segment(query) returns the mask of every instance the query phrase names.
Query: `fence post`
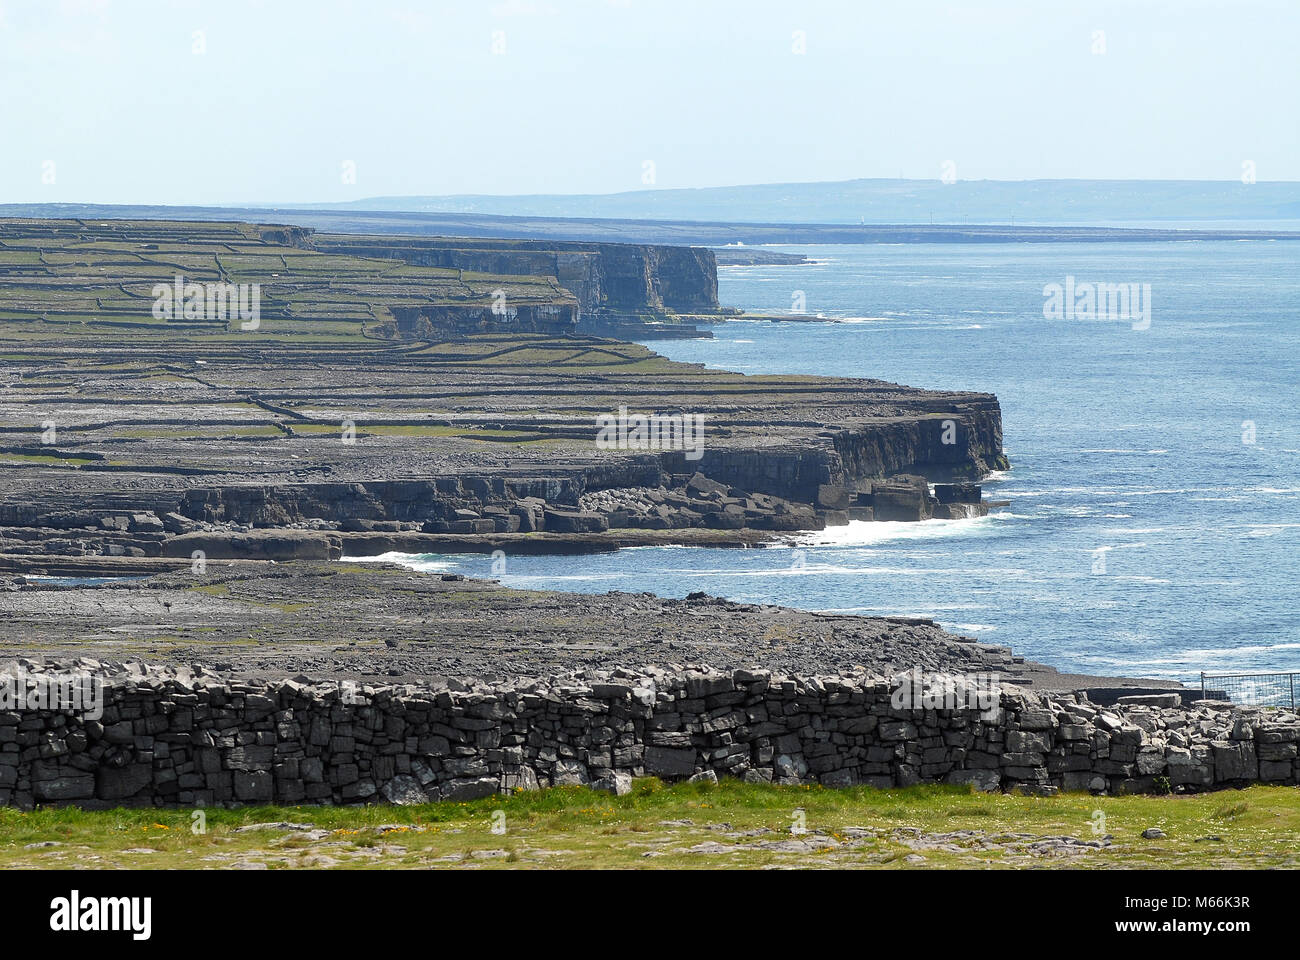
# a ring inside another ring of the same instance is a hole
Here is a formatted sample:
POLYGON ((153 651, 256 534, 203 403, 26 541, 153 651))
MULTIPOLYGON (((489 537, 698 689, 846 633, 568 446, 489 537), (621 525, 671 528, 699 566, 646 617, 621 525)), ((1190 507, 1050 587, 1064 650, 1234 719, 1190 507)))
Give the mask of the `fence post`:
POLYGON ((1295 691, 1295 674, 1289 674, 1290 687, 1291 707, 1294 710, 1296 706, 1295 691))
POLYGON ((1201 698, 1202 700, 1206 699, 1206 674, 1202 670, 1200 674, 1201 678, 1201 698))

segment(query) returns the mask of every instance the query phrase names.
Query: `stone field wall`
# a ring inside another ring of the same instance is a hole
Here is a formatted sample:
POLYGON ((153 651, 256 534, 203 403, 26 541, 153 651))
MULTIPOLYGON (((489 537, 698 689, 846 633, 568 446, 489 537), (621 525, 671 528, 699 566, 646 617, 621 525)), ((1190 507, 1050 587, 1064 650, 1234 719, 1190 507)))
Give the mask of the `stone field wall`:
MULTIPOLYGON (((730 776, 767 782, 889 787, 925 782, 971 784, 980 789, 1131 791, 1204 790, 1257 782, 1297 784, 1300 718, 1282 711, 1240 710, 1217 705, 1098 707, 1070 694, 1043 696, 1009 686, 996 691, 992 709, 894 708, 889 680, 860 673, 834 677, 782 677, 755 670, 720 673, 697 670, 590 673, 506 686, 370 687, 231 681, 190 672, 92 664, 104 692, 102 716, 96 721, 48 708, 16 709, 12 695, 0 711, 0 803, 22 807, 54 802, 86 806, 455 801, 547 785, 585 784, 624 793, 634 777, 655 776, 668 780, 730 776)), ((9 669, 35 671, 41 665, 26 663, 9 669)))

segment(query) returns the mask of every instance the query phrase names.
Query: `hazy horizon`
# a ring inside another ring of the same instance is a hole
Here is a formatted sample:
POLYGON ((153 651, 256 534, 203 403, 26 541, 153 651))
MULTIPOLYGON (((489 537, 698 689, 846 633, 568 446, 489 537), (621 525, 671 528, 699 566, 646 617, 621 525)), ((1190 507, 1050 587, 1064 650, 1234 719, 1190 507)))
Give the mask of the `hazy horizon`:
MULTIPOLYGON (((672 191, 694 191, 740 189, 758 187, 810 186, 843 184, 861 182, 899 182, 921 184, 932 183, 934 178, 860 177, 834 180, 793 180, 756 183, 729 183, 700 186, 665 188, 646 187, 634 189, 604 192, 580 191, 493 193, 430 194, 426 196, 489 197, 550 197, 554 196, 589 197, 620 196, 672 191)), ((1064 183, 1140 183, 1233 184, 1241 182, 1238 177, 1217 180, 1164 178, 1094 178, 1078 177, 1056 178, 1007 178, 988 177, 976 179, 959 178, 956 182, 966 184, 996 183, 1001 184, 1064 183)), ((416 194, 399 194, 395 195, 371 195, 359 197, 354 200, 330 201, 287 201, 287 205, 327 203, 364 202, 368 200, 396 198, 417 198, 426 195, 416 194)), ((1300 180, 1261 181, 1279 185, 1300 184, 1300 180)), ((239 206, 244 204, 236 202, 221 206, 239 206)))
POLYGON ((905 6, 724 0, 701 6, 678 0, 506 0, 469 4, 319 2, 62 0, 48 5, 0 0, 0 81, 12 92, 3 109, 12 144, 0 157, 0 202, 233 205, 354 202, 368 197, 602 195, 640 191, 871 180, 1026 182, 1049 180, 1300 182, 1300 72, 1293 48, 1300 9, 1277 0, 1067 4, 922 2, 905 6))

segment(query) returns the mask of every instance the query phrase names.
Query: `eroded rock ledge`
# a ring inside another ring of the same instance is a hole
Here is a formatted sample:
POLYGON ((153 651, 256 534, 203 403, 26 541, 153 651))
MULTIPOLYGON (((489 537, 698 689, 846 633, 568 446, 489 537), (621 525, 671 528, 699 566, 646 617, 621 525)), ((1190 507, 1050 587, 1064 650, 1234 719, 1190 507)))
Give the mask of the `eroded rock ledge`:
POLYGON ((973 515, 982 509, 977 479, 1005 465, 998 400, 990 395, 917 390, 877 381, 800 377, 748 377, 668 362, 639 346, 557 338, 482 337, 445 350, 351 352, 318 347, 302 353, 281 345, 253 355, 220 347, 170 344, 166 363, 150 348, 36 348, 0 391, 0 556, 179 557, 180 544, 166 546, 169 539, 197 533, 230 540, 225 550, 209 542, 211 555, 286 560, 337 556, 328 537, 292 535, 260 542, 241 536, 255 530, 420 533, 459 536, 542 532, 581 537, 610 528, 733 531, 735 542, 753 542, 744 531, 811 530, 860 518, 902 519, 973 515), (596 444, 596 416, 625 408, 635 411, 686 411, 704 418, 704 443, 697 460, 682 450, 601 449, 596 444), (927 481, 951 486, 930 496, 927 481), (240 543, 262 549, 240 554, 240 543))
MULTIPOLYGON (((26 807, 43 802, 89 806, 257 803, 404 803, 467 799, 552 785, 587 784, 622 793, 641 775, 667 779, 732 777, 789 784, 898 786, 926 782, 969 784, 981 790, 1195 791, 1257 782, 1296 784, 1300 719, 1291 713, 1225 709, 1221 706, 1097 708, 1078 695, 1043 696, 1011 686, 999 689, 995 704, 945 710, 897 705, 896 682, 863 672, 803 677, 742 669, 724 673, 702 668, 593 671, 503 685, 444 684, 395 687, 315 686, 305 677, 274 682, 227 682, 185 669, 114 668, 86 660, 74 666, 103 680, 104 712, 95 721, 48 709, 0 710, 0 803, 26 807)), ((14 665, 11 672, 44 669, 29 662, 14 665)))
POLYGON ((527 534, 582 538, 608 529, 729 531, 737 544, 765 531, 806 530, 873 516, 879 502, 890 519, 973 515, 981 510, 978 489, 956 487, 931 497, 923 482, 972 482, 1005 465, 998 400, 989 394, 924 390, 873 380, 800 376, 745 376, 667 360, 635 344, 578 335, 577 317, 625 324, 718 313, 714 254, 685 247, 450 238, 329 236, 293 227, 242 224, 2 220, 0 345, 8 357, 0 384, 0 569, 48 569, 42 558, 175 558, 187 544, 212 555, 284 560, 338 556, 336 532, 472 536, 527 534), (694 444, 603 443, 597 424, 615 415, 701 424, 694 444), (235 283, 260 290, 258 318, 232 317, 215 291, 235 283), (158 297, 179 285, 184 311, 161 311, 158 297), (206 546, 168 541, 204 533, 206 546), (604 510, 605 493, 623 501, 604 510))
MULTIPOLYGON (((33 655, 134 659, 170 666, 213 665, 228 678, 268 680, 302 673, 318 680, 392 684, 450 677, 502 683, 519 676, 544 676, 594 668, 636 668, 706 661, 721 669, 758 666, 787 673, 833 673, 858 666, 883 674, 909 669, 968 673, 998 672, 1009 682, 1066 690, 1087 684, 1087 678, 1064 676, 1002 648, 948 633, 930 620, 815 613, 770 605, 737 603, 697 593, 681 600, 623 592, 589 595, 507 589, 495 581, 416 572, 384 563, 286 563, 212 560, 203 576, 187 571, 95 586, 54 586, 24 577, 22 584, 0 582, 0 660, 33 655)), ((1136 693, 1134 681, 1106 680, 1136 693)))

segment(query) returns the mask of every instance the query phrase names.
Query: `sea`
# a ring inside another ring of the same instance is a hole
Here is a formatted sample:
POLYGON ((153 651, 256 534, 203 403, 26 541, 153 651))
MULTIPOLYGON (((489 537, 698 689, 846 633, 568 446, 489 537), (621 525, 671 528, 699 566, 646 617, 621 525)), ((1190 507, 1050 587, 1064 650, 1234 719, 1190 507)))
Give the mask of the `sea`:
POLYGON ((919 387, 993 392, 1000 400, 1010 469, 984 480, 985 496, 1011 504, 980 519, 911 523, 857 522, 759 549, 639 548, 592 556, 508 557, 503 571, 485 555, 389 555, 416 568, 498 577, 508 586, 580 592, 647 591, 676 598, 698 590, 740 601, 845 613, 931 617, 951 631, 1001 645, 1065 671, 1197 681, 1199 674, 1300 671, 1300 261, 1300 241, 1247 241, 779 246, 766 249, 805 255, 808 264, 719 268, 719 300, 756 314, 789 314, 807 322, 731 321, 713 326, 712 340, 652 341, 647 345, 674 359, 752 374, 812 374, 872 378, 919 387), (1056 286, 1077 292, 1096 284, 1135 284, 1144 315, 1124 317, 1045 309, 1056 286))

